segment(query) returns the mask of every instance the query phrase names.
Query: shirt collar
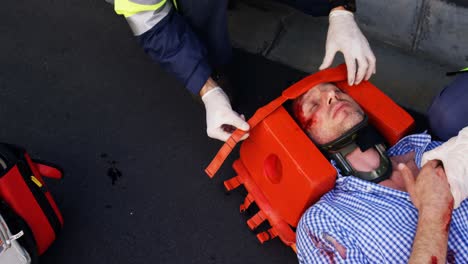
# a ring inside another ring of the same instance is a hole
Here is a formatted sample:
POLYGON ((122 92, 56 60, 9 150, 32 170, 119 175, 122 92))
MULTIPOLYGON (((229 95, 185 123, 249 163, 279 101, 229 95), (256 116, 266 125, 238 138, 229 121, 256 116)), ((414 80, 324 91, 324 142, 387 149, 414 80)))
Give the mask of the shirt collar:
POLYGON ((390 195, 410 200, 409 193, 397 190, 384 186, 378 184, 363 180, 353 176, 344 176, 337 179, 335 187, 336 190, 349 191, 356 191, 368 193, 381 194, 390 195))
POLYGON ((415 151, 415 162, 419 169, 421 166, 422 156, 431 142, 431 137, 425 130, 423 133, 410 135, 403 138, 396 144, 389 149, 388 149, 387 153, 390 157, 398 155, 403 155, 411 151, 415 151))

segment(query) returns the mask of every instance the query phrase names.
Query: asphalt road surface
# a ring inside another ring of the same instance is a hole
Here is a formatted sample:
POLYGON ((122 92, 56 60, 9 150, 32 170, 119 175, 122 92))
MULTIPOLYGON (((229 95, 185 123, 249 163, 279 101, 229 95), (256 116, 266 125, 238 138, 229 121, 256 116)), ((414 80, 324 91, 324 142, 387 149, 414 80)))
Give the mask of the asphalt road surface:
MULTIPOLYGON (((47 181, 65 218, 64 229, 50 249, 41 258, 41 263, 53 264, 98 263, 296 263, 295 254, 276 239, 261 246, 245 222, 252 213, 240 214, 238 208, 243 199, 242 189, 226 196, 221 182, 235 174, 230 166, 238 153, 233 153, 213 181, 202 172, 221 145, 218 141, 208 139, 205 132, 204 110, 176 80, 150 61, 132 37, 125 21, 114 14, 111 7, 103 1, 79 0, 60 1, 46 0, 29 2, 8 1, 3 4, 4 12, 0 30, 2 37, 0 44, 0 115, 2 122, 1 141, 23 145, 34 157, 60 164, 67 172, 62 182, 47 181)), ((267 103, 304 74, 259 57, 236 51, 231 73, 239 98, 236 109, 250 117, 257 107, 267 103)))

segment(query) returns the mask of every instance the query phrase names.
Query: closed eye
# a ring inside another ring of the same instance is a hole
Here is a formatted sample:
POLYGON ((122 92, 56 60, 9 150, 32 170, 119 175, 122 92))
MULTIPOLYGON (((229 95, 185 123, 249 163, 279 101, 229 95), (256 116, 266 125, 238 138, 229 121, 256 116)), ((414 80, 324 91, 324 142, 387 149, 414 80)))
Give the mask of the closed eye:
POLYGON ((305 108, 305 112, 309 113, 314 110, 318 105, 319 107, 319 103, 315 102, 311 102, 307 104, 305 108))

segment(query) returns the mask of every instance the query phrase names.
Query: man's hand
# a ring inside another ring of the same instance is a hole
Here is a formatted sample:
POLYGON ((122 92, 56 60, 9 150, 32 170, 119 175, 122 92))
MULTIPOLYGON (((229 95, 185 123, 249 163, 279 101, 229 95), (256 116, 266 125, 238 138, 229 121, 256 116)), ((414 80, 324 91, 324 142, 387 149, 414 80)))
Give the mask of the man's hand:
MULTIPOLYGON (((209 137, 225 141, 229 138, 232 132, 237 128, 238 128, 247 132, 250 128, 248 124, 242 116, 233 111, 227 96, 220 87, 214 87, 203 93, 202 100, 204 103, 206 111, 207 133, 209 137)), ((247 138, 249 134, 245 134, 241 141, 247 138)))
POLYGON ((451 214, 453 207, 453 197, 451 193, 449 184, 445 173, 440 161, 436 160, 431 160, 425 164, 416 179, 414 177, 408 167, 403 164, 399 164, 398 168, 402 174, 403 179, 407 190, 415 207, 418 209, 420 215, 439 217, 445 214, 451 214))
POLYGON ((347 67, 349 85, 358 84, 364 79, 367 80, 371 77, 371 75, 376 73, 376 59, 371 49, 367 40, 364 36, 355 22, 353 13, 345 10, 338 10, 334 9, 329 16, 329 26, 326 44, 326 53, 322 65, 318 68, 322 70, 329 67, 332 63, 336 53, 339 51, 343 53, 347 67), (358 67, 356 71, 356 63, 358 67))
POLYGON ((409 194, 413 203, 418 210, 418 222, 417 229, 413 243, 412 252, 408 263, 446 263, 448 236, 453 206, 453 199, 446 176, 440 161, 436 160, 431 160, 424 166, 415 180, 409 168, 403 164, 399 164, 398 168, 402 176, 409 194))

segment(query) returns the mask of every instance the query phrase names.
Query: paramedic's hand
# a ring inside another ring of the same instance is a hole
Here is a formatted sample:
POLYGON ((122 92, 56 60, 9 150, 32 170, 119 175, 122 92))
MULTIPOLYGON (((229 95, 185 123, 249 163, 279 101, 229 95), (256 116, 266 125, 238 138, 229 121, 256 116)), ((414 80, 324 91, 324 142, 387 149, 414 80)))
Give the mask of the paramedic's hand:
MULTIPOLYGON (((245 131, 248 131, 250 127, 243 117, 233 111, 227 96, 220 87, 215 87, 206 92, 202 97, 206 110, 207 132, 208 136, 225 142, 235 130, 235 127, 245 131)), ((240 139, 243 140, 247 138, 249 134, 246 134, 240 139)))
POLYGON ((336 53, 339 51, 343 53, 347 67, 349 85, 358 84, 364 79, 367 80, 371 77, 371 75, 376 73, 376 59, 371 49, 367 40, 360 30, 356 23, 352 12, 344 10, 337 10, 335 9, 329 13, 329 25, 326 46, 326 53, 322 65, 318 68, 322 70, 329 67, 332 63, 336 53))
POLYGON ((442 145, 434 149, 423 154, 422 161, 422 165, 423 165, 430 160, 440 160, 443 164, 445 172, 447 176, 451 191, 454 198, 454 208, 458 207, 462 201, 468 197, 468 127, 466 127, 459 132, 458 136, 453 137, 442 145))

